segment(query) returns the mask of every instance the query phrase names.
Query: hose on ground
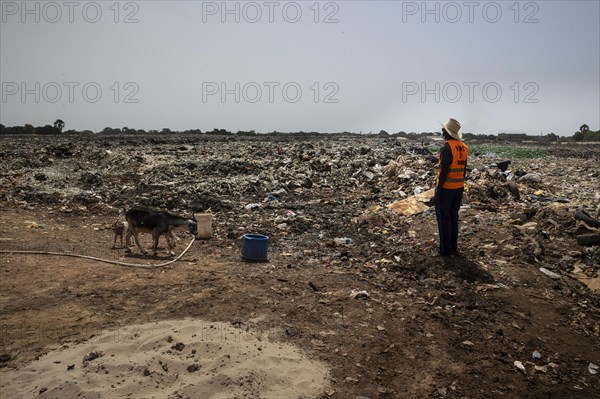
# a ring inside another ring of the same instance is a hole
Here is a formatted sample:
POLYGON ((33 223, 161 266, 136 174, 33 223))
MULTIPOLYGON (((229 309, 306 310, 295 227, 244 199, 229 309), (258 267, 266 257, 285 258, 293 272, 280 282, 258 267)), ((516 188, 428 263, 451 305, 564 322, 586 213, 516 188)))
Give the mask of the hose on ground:
POLYGON ((0 250, 0 253, 15 254, 45 255, 66 256, 88 259, 121 266, 145 268, 155 268, 167 266, 179 260, 190 248, 195 241, 195 237, 194 236, 188 245, 181 254, 180 254, 174 259, 164 263, 156 264, 140 264, 116 261, 101 258, 92 256, 60 252, 42 251, 13 250, 0 250))

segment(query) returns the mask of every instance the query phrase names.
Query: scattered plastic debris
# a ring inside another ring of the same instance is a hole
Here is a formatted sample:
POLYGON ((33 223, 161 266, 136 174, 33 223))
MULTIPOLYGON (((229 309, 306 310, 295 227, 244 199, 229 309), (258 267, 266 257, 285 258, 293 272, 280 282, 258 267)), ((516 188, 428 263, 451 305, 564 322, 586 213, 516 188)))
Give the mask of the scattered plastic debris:
POLYGON ((519 178, 519 182, 534 183, 540 183, 542 182, 542 178, 541 174, 537 173, 529 173, 519 178))
POLYGON ((514 365, 524 374, 526 374, 526 370, 525 367, 521 361, 514 361, 514 365))
POLYGON ((26 222, 28 228, 33 229, 45 229, 45 224, 38 223, 33 221, 25 221, 25 224, 26 222))
POLYGON ((368 299, 370 298, 370 294, 365 290, 361 290, 353 289, 350 294, 350 298, 351 297, 355 299, 368 299))
POLYGON ((540 267, 539 270, 541 272, 547 276, 553 279, 560 279, 561 277, 560 275, 549 270, 543 267, 540 267))
POLYGON ((352 243, 353 241, 351 238, 347 237, 343 237, 341 238, 334 238, 334 240, 335 244, 339 246, 342 245, 348 245, 352 243))
POLYGON ((433 197, 435 190, 431 189, 421 193, 393 203, 389 204, 388 207, 397 212, 405 216, 411 216, 419 214, 423 212, 429 208, 429 206, 425 204, 433 197))
POLYGON ((92 361, 104 355, 103 354, 103 353, 99 351, 94 351, 84 356, 83 361, 83 362, 87 362, 92 361))

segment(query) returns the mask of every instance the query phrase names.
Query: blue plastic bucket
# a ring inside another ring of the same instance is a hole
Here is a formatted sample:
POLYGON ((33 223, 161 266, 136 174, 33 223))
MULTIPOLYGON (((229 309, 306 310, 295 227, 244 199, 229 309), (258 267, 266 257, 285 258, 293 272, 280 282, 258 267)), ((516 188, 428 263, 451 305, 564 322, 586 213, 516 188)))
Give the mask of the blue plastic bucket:
POLYGON ((244 234, 242 238, 242 250, 241 255, 242 259, 249 261, 268 261, 268 251, 269 237, 264 235, 258 234, 244 234))

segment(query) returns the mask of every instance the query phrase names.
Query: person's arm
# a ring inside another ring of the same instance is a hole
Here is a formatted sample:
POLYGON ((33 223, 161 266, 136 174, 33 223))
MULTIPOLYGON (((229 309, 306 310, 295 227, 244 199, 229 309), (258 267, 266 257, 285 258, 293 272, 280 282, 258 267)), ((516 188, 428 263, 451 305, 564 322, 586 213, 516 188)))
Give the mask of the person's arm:
POLYGON ((449 172, 449 165, 443 164, 441 166, 441 171, 438 179, 438 183, 436 187, 436 189, 441 189, 447 178, 447 176, 449 172))
POLYGON ((440 149, 440 159, 441 169, 437 184, 435 190, 435 201, 438 202, 442 187, 447 178, 452 160, 452 153, 449 146, 446 142, 440 149))

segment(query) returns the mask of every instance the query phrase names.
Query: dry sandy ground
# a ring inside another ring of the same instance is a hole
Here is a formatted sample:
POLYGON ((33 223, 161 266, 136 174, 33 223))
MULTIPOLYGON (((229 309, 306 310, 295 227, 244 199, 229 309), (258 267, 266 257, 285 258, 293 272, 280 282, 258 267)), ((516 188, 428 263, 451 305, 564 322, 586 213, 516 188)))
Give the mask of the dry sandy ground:
MULTIPOLYGON (((310 259, 293 265, 287 261, 285 249, 275 245, 269 263, 251 264, 240 262, 237 241, 217 237, 209 241, 197 241, 178 263, 162 269, 134 269, 81 259, 49 256, 2 255, 0 293, 2 332, 2 352, 13 356, 2 371, 2 398, 32 397, 12 392, 42 393, 40 397, 67 397, 65 392, 77 394, 86 390, 86 397, 168 397, 175 398, 294 397, 291 392, 304 392, 306 398, 353 398, 360 395, 372 398, 488 397, 595 398, 600 392, 597 375, 589 374, 588 364, 599 362, 598 333, 584 329, 586 298, 557 293, 552 280, 519 265, 488 265, 467 261, 447 265, 432 256, 436 240, 412 249, 414 259, 401 270, 381 276, 369 268, 349 269, 343 265, 325 264, 310 259), (232 344, 221 349, 202 347, 202 328, 191 328, 170 320, 186 319, 209 320, 228 334, 255 334, 266 337, 259 344, 265 353, 257 353, 256 340, 241 349, 232 344), (101 341, 104 333, 130 331, 143 332, 130 346, 101 341), (211 373, 227 353, 240 368, 211 373), (352 289, 368 290, 371 298, 358 300, 349 296, 352 289), (84 365, 83 356, 97 349, 105 355, 84 365), (186 344, 181 354, 171 348, 177 341, 186 344), (285 344, 294 344, 312 361, 307 360, 285 344), (197 358, 200 369, 190 374, 187 369, 197 358), (525 364, 526 374, 513 365, 517 359, 525 364), (270 394, 283 386, 291 395, 270 394), (323 383, 324 373, 325 366, 330 370, 329 379, 323 383), (496 278, 509 286, 504 288, 493 283, 496 278), (229 391, 220 391, 220 383, 229 384, 229 391), (163 371, 158 359, 166 363, 169 371, 163 371), (121 355, 130 351, 132 363, 121 355), (541 359, 532 358, 533 351, 541 353, 541 359), (307 284, 311 281, 320 291, 315 291, 307 284), (166 335, 173 336, 173 343, 165 341, 166 335), (247 357, 234 357, 247 350, 247 357), (175 324, 179 332, 168 330, 175 324)), ((0 216, 0 235, 3 248, 53 249, 136 262, 147 261, 135 253, 127 255, 123 249, 111 250, 112 235, 92 230, 105 219, 93 217, 84 219, 52 215, 39 211, 4 211, 0 216), (44 221, 45 229, 29 229, 24 220, 44 221)), ((435 225, 428 222, 416 227, 419 236, 433 235, 435 225)))
POLYGON ((4 373, 1 387, 4 397, 17 398, 35 397, 60 399, 75 398, 212 398, 216 399, 240 397, 289 398, 315 397, 327 386, 328 374, 325 364, 307 359, 293 345, 269 342, 268 337, 248 332, 236 327, 194 319, 185 319, 130 326, 108 331, 81 344, 64 345, 17 371, 4 373))

